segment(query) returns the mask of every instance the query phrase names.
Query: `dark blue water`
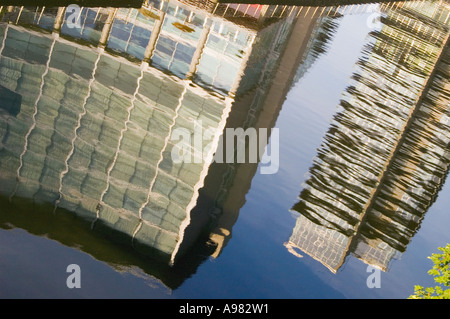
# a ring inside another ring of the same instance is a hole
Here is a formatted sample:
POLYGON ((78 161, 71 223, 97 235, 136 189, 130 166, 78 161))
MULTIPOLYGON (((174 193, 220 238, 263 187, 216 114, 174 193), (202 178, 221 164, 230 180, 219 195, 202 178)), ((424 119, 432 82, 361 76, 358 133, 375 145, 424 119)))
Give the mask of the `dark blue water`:
MULTIPOLYGON (((434 282, 427 272, 432 266, 428 256, 450 241, 449 225, 450 187, 445 181, 448 169, 448 145, 441 154, 439 148, 422 141, 421 153, 405 142, 405 147, 419 162, 422 155, 438 165, 441 173, 429 173, 440 177, 437 187, 419 172, 412 174, 408 183, 437 189, 434 200, 416 199, 417 211, 425 201, 418 226, 411 226, 412 231, 397 241, 400 227, 385 231, 388 226, 369 226, 381 233, 378 237, 368 230, 364 238, 383 238, 387 246, 397 248, 397 254, 388 264, 388 268, 378 272, 379 287, 369 287, 367 280, 373 273, 370 263, 350 252, 334 274, 318 258, 299 249, 300 259, 285 248, 302 213, 292 208, 300 201, 299 197, 315 173, 310 170, 321 152, 327 154, 325 145, 333 146, 337 135, 329 129, 338 122, 336 116, 346 111, 343 101, 349 101, 348 88, 354 85, 355 74, 369 74, 371 63, 361 68, 361 61, 375 59, 389 61, 379 69, 390 82, 374 88, 383 90, 383 99, 373 95, 381 104, 388 100, 407 105, 409 100, 401 101, 399 90, 391 83, 403 85, 402 74, 410 73, 417 83, 408 87, 415 99, 419 97, 432 72, 426 70, 427 66, 435 67, 446 40, 436 40, 436 50, 430 49, 424 58, 419 49, 402 51, 406 45, 394 43, 400 36, 384 41, 405 53, 408 63, 401 64, 386 53, 371 53, 371 45, 384 38, 379 26, 368 23, 373 12, 360 12, 335 18, 335 26, 326 42, 324 52, 310 55, 296 66, 298 75, 285 88, 273 127, 279 130, 279 140, 270 140, 268 147, 279 148, 279 170, 273 174, 262 174, 255 164, 252 171, 238 171, 235 185, 248 183, 248 187, 238 187, 240 202, 235 202, 237 217, 230 230, 231 236, 216 258, 199 248, 204 244, 194 244, 193 253, 183 260, 173 268, 161 266, 158 262, 136 255, 129 247, 120 245, 106 237, 92 234, 88 226, 71 217, 52 217, 52 205, 39 201, 32 205, 28 200, 8 202, 6 194, 1 208, 2 220, 0 232, 0 297, 5 298, 264 298, 272 299, 285 298, 406 298, 414 292, 414 285, 432 286, 434 282), (78 264, 81 270, 81 288, 69 289, 66 285, 68 264, 78 264), (398 77, 390 77, 386 64, 398 68, 398 77)), ((169 44, 162 41, 153 67, 172 72, 173 76, 182 78, 187 72, 193 49, 186 47, 170 69, 163 46, 169 44)), ((434 97, 444 92, 436 101, 431 96, 419 105, 437 105, 435 113, 449 117, 448 77, 432 74, 441 81, 434 97)), ((289 73, 282 62, 269 73, 269 78, 257 81, 257 88, 272 88, 278 71, 289 73)), ((427 121, 426 112, 419 111, 407 132, 413 142, 421 124, 427 121)), ((389 166, 383 185, 396 185, 395 176, 402 176, 401 167, 389 166)), ((145 31, 130 42, 138 48, 130 59, 142 59, 145 31)), ((447 138, 448 121, 440 120, 443 138, 432 137, 436 131, 422 131, 437 145, 447 138)), ((359 166, 347 166, 342 180, 362 179, 359 166)), ((217 92, 223 92, 231 87, 226 74, 213 89, 217 92)), ((372 158, 385 156, 391 149, 388 135, 382 152, 372 154, 372 158)), ((110 35, 122 38, 118 28, 130 29, 125 23, 119 23, 110 35)), ((198 71, 206 75, 197 82, 206 81, 207 65, 199 64, 198 71)), ((411 118, 398 111, 396 124, 411 118)), ((222 61, 233 65, 236 53, 232 53, 222 61)), ((448 19, 440 30, 444 38, 448 32, 448 19)), ((110 50, 118 49, 121 43, 112 39, 110 50)), ((253 59, 256 70, 258 58, 266 57, 262 51, 253 59)), ((9 117, 3 107, 2 121, 7 122, 9 117)), ((354 147, 357 153, 364 153, 365 147, 354 147)), ((339 179, 328 178, 325 173, 325 180, 340 183, 339 179)), ((344 191, 331 196, 340 200, 344 191)), ((324 199, 315 203, 320 206, 328 203, 324 199)), ((297 37, 290 37, 288 43, 299 41, 297 37)), ((173 89, 160 94, 177 94, 173 89)), ((352 133, 347 133, 346 141, 351 141, 352 133)), ((393 135, 396 131, 392 128, 384 126, 393 135)), ((236 101, 246 96, 237 93, 236 101)), ((369 82, 375 77, 366 75, 369 82)), ((440 4, 448 10, 449 4, 440 4)), ((307 19, 300 14, 298 19, 307 19)))

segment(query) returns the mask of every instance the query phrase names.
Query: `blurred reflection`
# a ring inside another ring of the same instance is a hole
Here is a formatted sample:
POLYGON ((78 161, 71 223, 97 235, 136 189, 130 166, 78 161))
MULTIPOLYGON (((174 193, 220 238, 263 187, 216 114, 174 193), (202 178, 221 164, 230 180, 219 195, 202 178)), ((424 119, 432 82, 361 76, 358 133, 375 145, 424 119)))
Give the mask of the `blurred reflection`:
POLYGON ((419 5, 415 3, 406 3, 394 10, 383 10, 380 30, 372 32, 359 62, 351 84, 343 95, 341 103, 343 110, 336 115, 310 170, 310 175, 293 211, 299 213, 295 227, 289 240, 285 245, 294 254, 300 257, 305 253, 322 263, 333 272, 337 272, 350 253, 367 263, 387 271, 391 260, 401 255, 418 229, 426 212, 435 199, 447 175, 450 162, 449 79, 450 53, 448 47, 449 14, 450 8, 446 2, 423 2, 419 5))
POLYGON ((171 157, 172 142, 170 138, 174 129, 183 128, 194 132, 194 126, 202 123, 202 129, 214 131, 212 139, 203 141, 202 150, 211 142, 210 153, 214 152, 238 88, 244 93, 253 86, 261 70, 253 64, 252 74, 246 76, 245 88, 240 82, 252 50, 263 50, 277 38, 280 44, 285 41, 291 19, 265 24, 263 19, 247 27, 205 10, 172 1, 159 3, 159 9, 147 4, 141 8, 85 8, 77 12, 68 7, 48 8, 9 7, 2 11, 4 21, 9 22, 1 25, 0 72, 3 98, 1 127, 2 145, 0 156, 1 183, 0 190, 13 203, 25 197, 39 203, 53 203, 55 212, 61 209, 71 211, 89 221, 94 229, 114 233, 114 237, 131 244, 138 251, 159 255, 173 264, 180 251, 196 238, 209 217, 207 213, 192 219, 191 214, 211 162, 209 153, 202 161, 191 163, 174 163, 171 157), (187 226, 192 229, 186 234, 187 226))

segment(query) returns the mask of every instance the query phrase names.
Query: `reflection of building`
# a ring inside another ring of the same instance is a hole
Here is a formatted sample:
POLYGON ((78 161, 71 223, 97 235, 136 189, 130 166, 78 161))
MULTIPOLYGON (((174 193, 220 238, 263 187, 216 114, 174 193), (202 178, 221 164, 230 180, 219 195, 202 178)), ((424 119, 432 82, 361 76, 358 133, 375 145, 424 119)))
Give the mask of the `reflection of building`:
POLYGON ((97 220, 118 231, 132 236, 135 244, 144 243, 169 255, 175 252, 189 216, 189 211, 195 204, 196 194, 202 183, 202 177, 207 171, 209 164, 175 165, 170 161, 170 134, 174 129, 191 125, 189 117, 204 118, 204 126, 216 128, 224 125, 229 107, 229 101, 214 97, 187 81, 175 79, 144 65, 139 67, 124 60, 119 60, 101 50, 94 50, 13 26, 6 26, 1 62, 2 86, 22 96, 20 111, 15 117, 4 113, 2 160, 2 193, 12 197, 30 197, 43 202, 55 202, 55 206, 76 212, 84 217, 97 220))
POLYGON ((381 31, 373 33, 358 65, 358 70, 353 77, 353 85, 348 88, 342 99, 343 111, 336 115, 310 171, 310 176, 297 204, 293 208, 299 215, 293 232, 286 245, 290 251, 298 255, 305 253, 319 261, 335 273, 340 268, 349 252, 379 269, 387 270, 390 260, 405 251, 407 245, 419 227, 420 222, 441 186, 449 168, 448 139, 450 132, 448 105, 448 24, 444 26, 438 17, 448 16, 449 8, 443 4, 429 2, 426 10, 416 11, 413 5, 405 4, 400 10, 386 11, 381 31))
POLYGON ((27 198, 39 203, 51 203, 55 212, 70 211, 88 221, 92 227, 134 247, 138 251, 157 255, 171 264, 191 246, 209 220, 209 212, 193 211, 212 160, 212 156, 233 105, 235 93, 245 94, 255 87, 263 72, 264 51, 275 42, 282 47, 291 26, 291 20, 258 21, 246 27, 244 19, 235 24, 225 15, 219 15, 176 1, 161 1, 158 8, 148 5, 141 8, 85 8, 76 16, 67 8, 42 8, 14 7, 2 8, 1 17, 5 23, 0 26, 1 43, 0 50, 0 134, 2 143, 0 150, 0 193, 15 203, 27 198), (170 156, 173 148, 172 133, 180 128, 193 133, 199 123, 214 132, 213 138, 191 148, 191 155, 213 141, 213 146, 203 161, 190 163, 175 163, 170 156), (245 70, 245 82, 241 81, 245 70))
POLYGON ((450 61, 450 53, 447 48, 444 52, 441 62, 437 64, 434 76, 429 84, 426 95, 422 100, 402 142, 398 147, 397 152, 379 187, 378 194, 374 200, 355 242, 356 246, 352 250, 357 257, 383 269, 388 267, 390 256, 399 252, 404 252, 409 242, 419 228, 424 215, 435 199, 448 173, 450 162, 449 144, 450 140, 449 102, 447 97, 450 89, 448 80, 450 75, 448 66, 450 61))
MULTIPOLYGON (((236 99, 233 105, 235 109, 231 112, 227 122, 226 128, 257 128, 273 128, 286 96, 292 85, 307 69, 319 55, 337 25, 336 18, 320 17, 316 14, 296 19, 286 35, 282 37, 276 36, 280 43, 273 43, 270 50, 265 56, 264 66, 257 87, 253 90, 236 95, 236 99), (287 37, 290 41, 281 41, 283 37, 287 37)), ((239 216, 239 211, 245 202, 245 198, 258 167, 265 166, 261 163, 212 163, 210 173, 205 180, 205 186, 200 193, 198 209, 207 209, 212 211, 215 218, 212 224, 213 228, 209 236, 211 243, 217 247, 212 256, 217 258, 232 236, 232 229, 239 216)), ((253 72, 244 74, 243 81, 253 72)), ((251 55, 250 61, 254 61, 251 55)))

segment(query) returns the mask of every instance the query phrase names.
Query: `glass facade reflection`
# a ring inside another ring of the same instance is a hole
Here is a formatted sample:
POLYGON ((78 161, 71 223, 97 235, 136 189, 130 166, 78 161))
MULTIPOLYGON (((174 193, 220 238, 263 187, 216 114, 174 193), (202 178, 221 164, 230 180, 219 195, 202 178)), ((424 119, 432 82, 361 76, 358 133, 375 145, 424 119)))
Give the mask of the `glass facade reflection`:
MULTIPOLYGON (((140 8, 82 8, 77 12, 71 7, 7 7, 2 12, 1 39, 0 58, 1 94, 10 102, 2 104, 0 171, 2 180, 1 193, 13 202, 26 198, 38 203, 52 203, 54 212, 69 211, 90 222, 92 228, 133 246, 136 251, 158 256, 172 264, 197 238, 211 218, 208 212, 191 213, 195 206, 221 135, 237 94, 245 94, 254 88, 263 70, 268 73, 266 57, 260 53, 274 44, 281 50, 290 33, 293 16, 264 21, 261 11, 250 21, 231 21, 226 13, 216 14, 211 10, 176 1, 147 3, 140 8), (194 157, 198 147, 209 150, 202 160, 194 163, 175 163, 170 155, 175 143, 171 134, 178 129, 188 130, 193 134, 199 122, 203 131, 212 131, 214 136, 189 150, 194 157)), ((230 11, 236 19, 236 10, 230 11)))

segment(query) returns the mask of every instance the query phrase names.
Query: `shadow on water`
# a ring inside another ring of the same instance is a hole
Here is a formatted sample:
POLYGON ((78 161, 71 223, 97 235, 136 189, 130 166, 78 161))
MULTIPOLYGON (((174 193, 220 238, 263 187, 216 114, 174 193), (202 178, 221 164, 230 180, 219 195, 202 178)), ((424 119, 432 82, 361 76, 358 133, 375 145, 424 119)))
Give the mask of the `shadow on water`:
MULTIPOLYGON (((129 244, 119 241, 117 236, 113 236, 110 230, 92 229, 90 222, 81 218, 72 212, 63 210, 54 213, 52 205, 46 204, 39 204, 25 199, 15 200, 11 203, 7 198, 1 197, 0 202, 2 209, 0 216, 0 227, 6 230, 16 228, 24 229, 31 234, 54 240, 66 246, 88 254, 97 260, 106 263, 118 272, 132 272, 137 267, 145 273, 159 280, 167 287, 172 290, 178 288, 184 281, 195 273, 199 265, 215 250, 206 244, 195 245, 190 253, 178 263, 172 267, 168 267, 167 263, 162 262, 158 257, 159 252, 155 250, 153 255, 145 256, 130 248, 129 244)), ((121 233, 119 238, 125 236, 121 233)))

